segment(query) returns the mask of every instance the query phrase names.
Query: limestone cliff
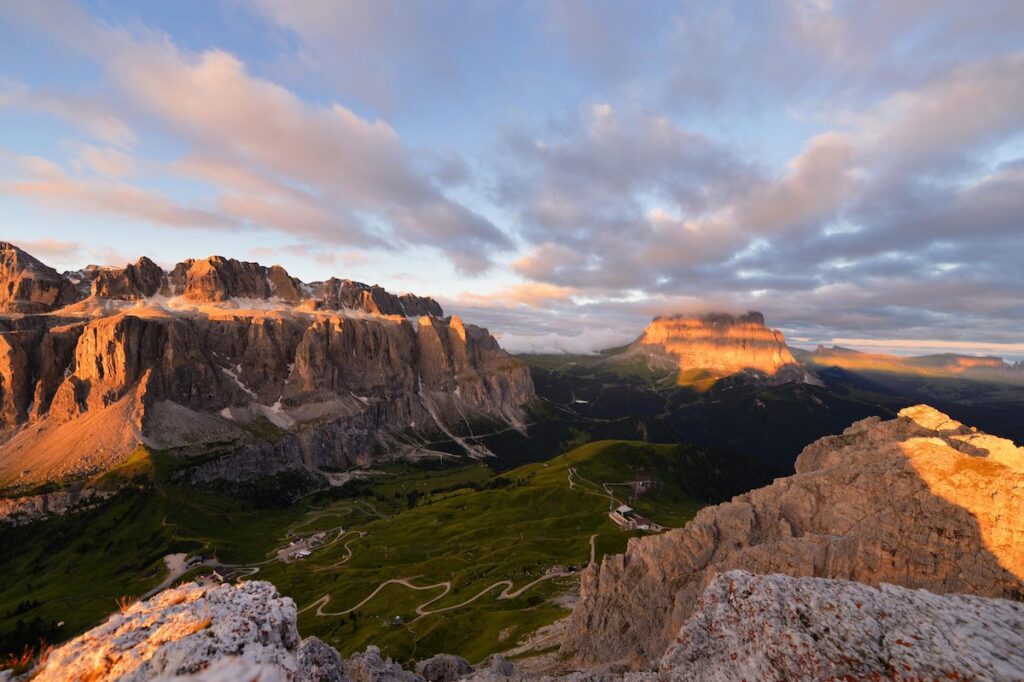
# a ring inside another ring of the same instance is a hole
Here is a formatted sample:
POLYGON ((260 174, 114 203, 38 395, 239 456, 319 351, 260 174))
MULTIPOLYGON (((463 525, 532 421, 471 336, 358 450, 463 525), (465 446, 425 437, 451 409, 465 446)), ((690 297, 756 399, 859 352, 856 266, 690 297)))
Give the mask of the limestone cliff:
POLYGON ((37 313, 55 309, 73 302, 78 298, 78 294, 71 282, 18 247, 8 242, 0 242, 0 312, 15 313, 37 313))
POLYGON ((807 447, 797 459, 796 474, 717 506, 702 509, 686 527, 655 537, 631 540, 625 554, 609 557, 582 575, 580 602, 574 609, 563 650, 583 664, 649 665, 662 652, 694 610, 700 594, 716 573, 733 569, 852 580, 874 585, 884 582, 941 593, 964 593, 1020 600, 1024 592, 1024 453, 1011 442, 975 431, 924 405, 903 410, 895 420, 866 419, 851 426, 842 435, 824 438, 807 447))
POLYGON ((740 316, 718 313, 696 316, 657 317, 647 327, 639 338, 626 350, 626 356, 645 356, 650 363, 678 370, 680 383, 696 378, 698 371, 716 378, 744 373, 766 377, 773 381, 811 380, 814 376, 800 365, 787 347, 782 332, 766 327, 763 315, 757 311, 740 316))
POLYGON ((505 353, 487 331, 444 315, 436 301, 411 295, 395 296, 378 287, 340 279, 306 285, 282 269, 217 257, 182 262, 167 274, 146 257, 123 268, 88 268, 65 279, 10 245, 20 269, 0 288, 17 294, 12 305, 20 312, 0 316, 0 485, 86 474, 121 461, 140 444, 192 454, 212 445, 229 457, 196 473, 201 477, 253 478, 287 469, 366 463, 395 440, 414 443, 402 431, 456 435, 480 419, 519 424, 523 406, 534 394, 526 365, 505 353), (28 271, 51 278, 51 289, 25 284, 28 271), (60 308, 64 290, 84 297, 60 308))

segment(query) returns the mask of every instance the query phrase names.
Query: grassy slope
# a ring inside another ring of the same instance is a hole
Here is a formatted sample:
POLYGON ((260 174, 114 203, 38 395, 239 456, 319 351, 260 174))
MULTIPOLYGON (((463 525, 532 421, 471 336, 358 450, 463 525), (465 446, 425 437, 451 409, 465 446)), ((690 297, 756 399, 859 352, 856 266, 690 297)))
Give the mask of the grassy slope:
MULTIPOLYGON (((516 589, 544 575, 552 566, 583 566, 590 556, 590 537, 595 534, 598 553, 621 552, 629 535, 618 530, 607 517, 609 500, 597 494, 568 488, 569 467, 575 466, 590 480, 631 480, 633 458, 650 463, 645 469, 654 476, 665 475, 681 450, 678 446, 651 446, 646 444, 606 442, 588 445, 544 463, 526 465, 501 475, 510 484, 493 489, 448 491, 429 496, 416 507, 360 527, 368 535, 350 544, 353 558, 337 570, 325 572, 324 581, 309 581, 310 568, 330 565, 343 559, 348 552, 339 544, 319 552, 304 562, 268 566, 262 574, 295 599, 302 608, 329 592, 331 600, 324 610, 332 614, 347 610, 367 597, 383 580, 408 578, 419 588, 451 580, 452 590, 428 607, 434 609, 459 604, 504 580, 511 580, 516 589)), ((494 588, 469 606, 416 620, 415 607, 443 593, 443 588, 420 591, 392 584, 352 615, 321 617, 308 610, 300 616, 300 630, 326 639, 348 654, 373 642, 398 659, 417 658, 439 651, 455 652, 475 661, 504 648, 527 633, 565 613, 549 600, 573 588, 573 577, 542 582, 515 599, 498 599, 504 585, 494 588)), ((684 522, 701 506, 678 486, 668 485, 642 510, 664 523, 684 522)))
MULTIPOLYGON (((598 554, 622 551, 627 537, 607 519, 608 499, 567 486, 570 465, 591 481, 624 481, 639 473, 668 482, 662 489, 635 504, 642 512, 666 524, 681 524, 717 492, 706 450, 684 446, 608 442, 590 444, 544 463, 530 464, 496 476, 482 463, 436 470, 391 466, 386 473, 353 486, 348 496, 338 500, 337 492, 314 494, 289 507, 261 509, 215 491, 172 485, 165 478, 174 464, 156 453, 139 452, 123 469, 92 483, 137 482, 100 508, 0 533, 0 639, 3 650, 20 649, 14 634, 17 620, 23 623, 19 636, 34 641, 30 625, 35 619, 48 641, 64 639, 94 624, 114 609, 117 596, 143 594, 163 579, 162 555, 177 551, 202 552, 226 563, 262 563, 282 545, 289 529, 299 536, 340 526, 367 533, 364 537, 348 536, 352 559, 338 565, 348 554, 342 543, 326 546, 299 563, 262 565, 256 577, 270 580, 303 608, 329 592, 328 612, 342 611, 364 599, 384 580, 408 577, 417 587, 450 580, 453 589, 429 608, 457 605, 500 580, 511 580, 517 589, 555 566, 583 565, 589 557, 589 537, 596 534, 598 554), (410 493, 421 496, 410 509, 410 493)), ((497 599, 504 584, 467 606, 414 621, 416 607, 443 590, 415 591, 395 584, 386 587, 353 615, 318 617, 310 610, 300 615, 300 631, 321 636, 348 654, 373 642, 398 659, 422 658, 438 651, 455 652, 477 661, 565 613, 549 599, 572 589, 574 577, 541 582, 514 599, 497 599)))

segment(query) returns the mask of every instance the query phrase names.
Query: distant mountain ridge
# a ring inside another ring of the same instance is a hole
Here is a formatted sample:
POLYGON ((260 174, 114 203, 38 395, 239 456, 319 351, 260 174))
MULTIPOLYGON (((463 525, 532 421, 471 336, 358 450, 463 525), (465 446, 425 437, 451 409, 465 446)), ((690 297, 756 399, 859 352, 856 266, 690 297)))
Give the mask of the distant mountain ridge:
MULTIPOLYGON (((0 486, 81 475, 124 461, 139 445, 191 454, 222 453, 195 475, 207 478, 247 479, 293 469, 308 471, 368 462, 381 452, 415 451, 422 441, 404 432, 436 432, 456 441, 479 420, 520 425, 523 405, 534 396, 526 365, 505 353, 487 330, 446 316, 435 300, 410 294, 394 295, 381 288, 338 278, 306 284, 281 268, 219 257, 183 261, 167 273, 146 257, 122 268, 93 267, 61 275, 9 242, 0 245, 0 486)), ((487 455, 479 446, 465 446, 469 455, 487 455)))
POLYGON ((813 352, 794 348, 794 356, 806 363, 820 367, 838 367, 852 370, 909 374, 924 376, 940 376, 972 378, 990 380, 1024 381, 1024 362, 1011 363, 998 356, 977 356, 954 353, 946 353, 915 356, 900 356, 888 354, 863 352, 835 345, 828 347, 820 344, 813 352))

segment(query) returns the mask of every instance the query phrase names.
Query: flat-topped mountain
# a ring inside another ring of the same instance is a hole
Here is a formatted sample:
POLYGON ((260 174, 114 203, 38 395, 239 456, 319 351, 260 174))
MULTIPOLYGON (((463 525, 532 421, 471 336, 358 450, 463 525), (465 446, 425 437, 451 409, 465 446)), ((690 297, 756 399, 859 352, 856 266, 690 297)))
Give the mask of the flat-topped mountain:
POLYGON ((678 370, 678 383, 683 384, 702 379, 714 379, 742 373, 760 377, 772 382, 812 380, 812 375, 793 356, 786 344, 782 332, 768 328, 761 313, 753 311, 737 316, 725 313, 711 313, 699 316, 681 315, 655 318, 645 329, 639 338, 627 348, 624 357, 645 357, 650 366, 678 370))
MULTIPOLYGON (((11 244, 4 244, 0 280, 0 430, 0 484, 26 483, 101 470, 126 459, 139 445, 207 456, 213 448, 225 456, 212 459, 201 476, 244 480, 285 470, 343 466, 370 461, 385 443, 399 443, 389 451, 415 450, 416 438, 398 437, 404 432, 439 433, 456 442, 475 420, 519 424, 522 405, 534 396, 526 365, 505 353, 486 330, 446 316, 435 300, 340 279, 305 284, 280 268, 218 257, 183 261, 167 273, 146 257, 122 268, 94 267, 61 275, 11 244)), ((466 446, 471 455, 483 454, 476 446, 466 446)))

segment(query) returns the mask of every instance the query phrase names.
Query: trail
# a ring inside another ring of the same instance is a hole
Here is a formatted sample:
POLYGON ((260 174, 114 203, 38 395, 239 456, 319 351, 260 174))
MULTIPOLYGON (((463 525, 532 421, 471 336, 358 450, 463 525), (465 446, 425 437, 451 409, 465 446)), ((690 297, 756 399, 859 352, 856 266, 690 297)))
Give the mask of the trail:
POLYGON ((569 467, 567 480, 570 489, 577 490, 585 494, 588 494, 608 499, 617 504, 622 503, 611 492, 599 485, 582 477, 574 467, 569 467), (579 480, 579 483, 574 482, 573 477, 579 480), (582 484, 587 485, 594 489, 589 489, 582 484))
MULTIPOLYGON (((342 611, 330 612, 324 610, 331 600, 331 594, 327 593, 297 612, 301 614, 315 607, 317 616, 324 617, 344 616, 357 610, 369 602, 389 585, 399 585, 417 591, 442 590, 439 594, 418 605, 415 609, 417 616, 410 624, 428 616, 462 608, 476 601, 499 587, 503 588, 495 599, 502 600, 515 599, 533 587, 548 580, 575 575, 576 571, 569 569, 550 571, 515 590, 513 581, 507 579, 498 581, 484 588, 471 597, 457 604, 429 610, 430 605, 442 599, 452 591, 452 581, 444 581, 428 585, 417 585, 411 582, 420 576, 411 576, 383 581, 366 597, 355 605, 342 611)), ((588 567, 596 562, 596 533, 589 536, 590 555, 588 567)))
POLYGON ((329 566, 316 568, 312 570, 319 572, 336 569, 349 561, 352 557, 353 553, 349 545, 367 535, 367 533, 363 531, 350 531, 337 540, 343 539, 354 533, 358 536, 345 543, 343 547, 346 553, 345 557, 339 561, 329 566))

